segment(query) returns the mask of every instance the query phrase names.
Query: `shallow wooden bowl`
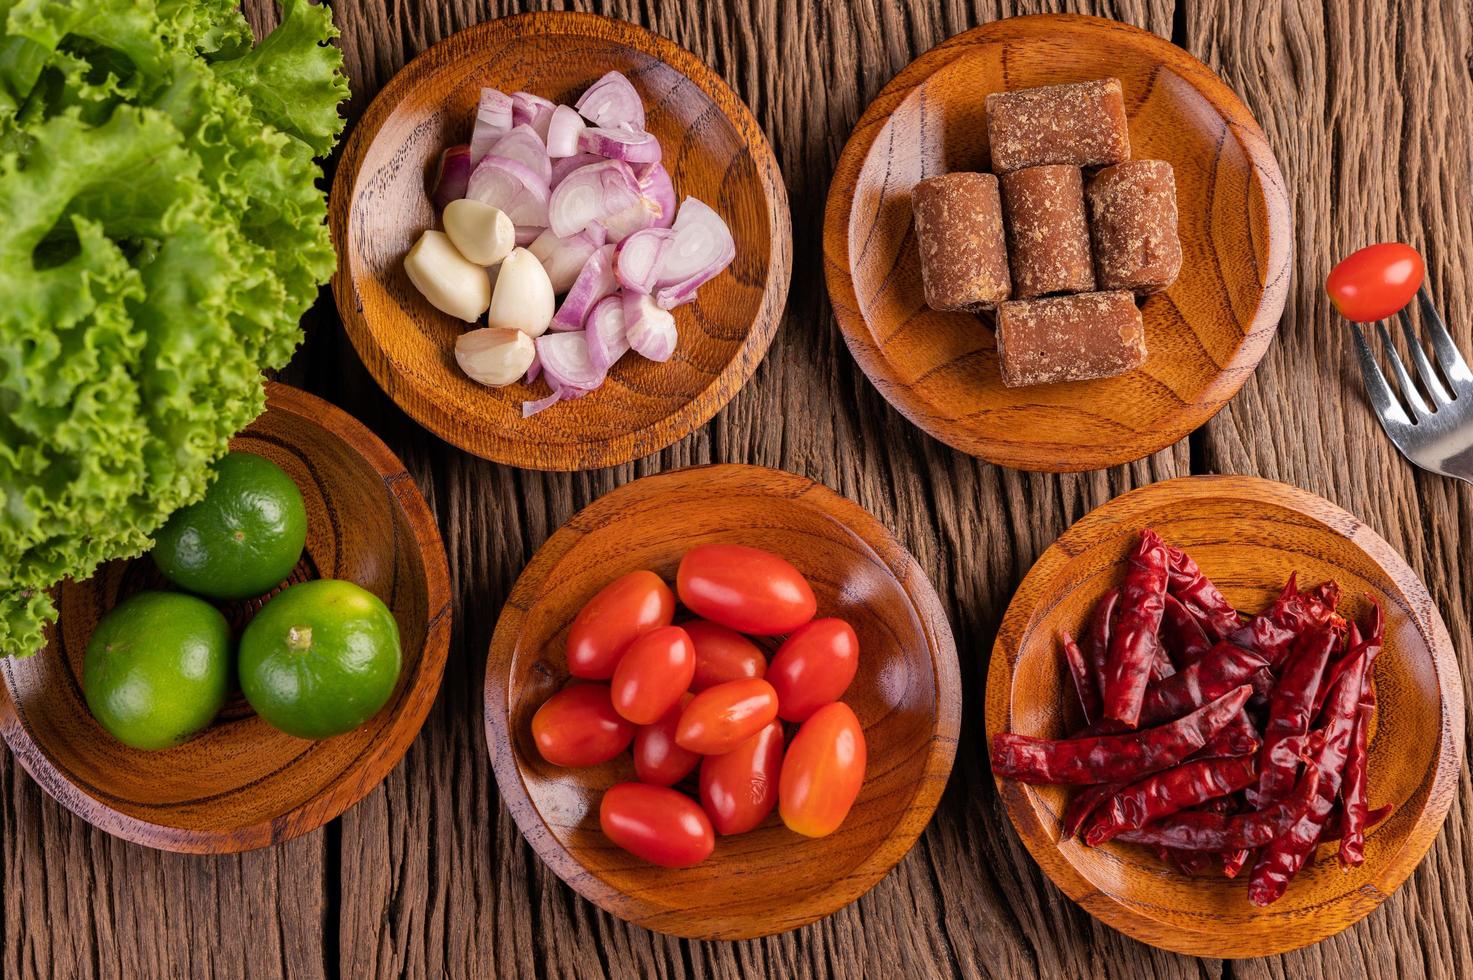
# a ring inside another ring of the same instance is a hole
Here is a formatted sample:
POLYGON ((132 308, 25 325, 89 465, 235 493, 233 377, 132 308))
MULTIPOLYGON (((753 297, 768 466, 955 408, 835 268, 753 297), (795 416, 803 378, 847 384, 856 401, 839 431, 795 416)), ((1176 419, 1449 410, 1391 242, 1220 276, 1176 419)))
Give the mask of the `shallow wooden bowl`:
POLYGON ((536 853, 573 889, 614 915, 656 931, 703 939, 749 938, 790 930, 836 911, 869 890, 906 854, 928 822, 951 771, 960 721, 960 688, 955 649, 948 623, 933 588, 908 552, 865 510, 821 485, 792 474, 757 467, 730 465, 679 470, 637 480, 595 501, 549 539, 519 578, 496 626, 486 672, 485 719, 487 741, 502 797, 536 853), (530 736, 532 714, 567 681, 564 649, 568 627, 582 605, 612 579, 633 569, 650 568, 672 583, 684 551, 714 541, 766 548, 788 558, 813 584, 820 616, 840 616, 854 627, 861 643, 859 674, 842 699, 854 709, 864 727, 869 754, 865 784, 845 824, 826 839, 806 839, 787 830, 775 813, 752 833, 719 839, 713 856, 694 868, 676 871, 648 864, 614 846, 599 830, 598 803, 607 786, 635 778, 629 754, 595 769, 559 769, 543 762, 530 736))
POLYGON ((1360 619, 1374 596, 1387 614, 1386 643, 1374 669, 1379 703, 1369 754, 1370 805, 1394 804, 1395 813, 1368 833, 1364 865, 1342 872, 1330 846, 1321 847, 1318 861, 1300 872, 1279 901, 1263 910, 1248 902, 1246 875, 1230 881, 1218 873, 1187 877, 1142 848, 1117 843, 1090 849, 1077 840, 1058 841, 1067 790, 998 780, 999 793, 1024 843, 1055 884, 1092 914, 1136 939, 1181 953, 1211 957, 1265 956, 1291 950, 1337 934, 1370 913, 1408 877, 1430 847, 1453 801, 1462 764, 1464 717, 1459 667, 1444 624, 1422 583, 1389 544, 1354 517, 1321 498, 1289 486, 1256 478, 1202 476, 1155 484, 1119 497, 1082 518, 1045 552, 1026 577, 1005 614, 989 668, 986 711, 987 738, 1003 731, 1062 738, 1068 697, 1056 639, 1059 629, 1080 630, 1098 596, 1122 578, 1127 554, 1143 527, 1153 527, 1169 542, 1185 548, 1240 609, 1254 613, 1267 606, 1294 570, 1305 587, 1333 577, 1343 588, 1342 613, 1360 619))
POLYGON ((1238 391, 1268 347, 1287 298, 1292 254, 1290 211, 1281 173, 1260 129, 1242 102, 1203 63, 1156 35, 1108 20, 1081 16, 1047 15, 1005 19, 959 34, 921 56, 887 85, 861 118, 841 157, 828 197, 824 234, 825 268, 829 292, 846 342, 862 369, 890 403, 928 434, 960 450, 1003 465, 1030 470, 1070 471, 1100 468, 1135 460, 1176 442, 1209 419, 1238 391), (1002 386, 990 318, 933 311, 924 302, 910 191, 919 180, 946 172, 989 168, 983 99, 990 92, 1108 77, 1123 82, 1133 156, 1167 160, 1175 168, 1183 260, 1179 281, 1142 307, 1150 356, 1143 367, 1118 378, 1011 389, 1002 386))
POLYGON ((748 108, 712 70, 676 44, 629 24, 579 12, 544 12, 493 20, 453 35, 412 60, 376 97, 354 129, 339 165, 331 194, 330 221, 339 258, 333 289, 348 334, 368 369, 393 400, 421 425, 452 444, 491 460, 531 469, 572 470, 611 466, 658 451, 704 424, 733 397, 761 362, 778 327, 791 273, 791 230, 786 192, 771 148, 748 108), (697 196, 724 216, 736 241, 736 258, 727 271, 700 289, 698 299, 675 311, 680 338, 672 360, 660 365, 634 355, 623 357, 597 392, 523 420, 521 402, 547 394, 545 382, 491 389, 469 380, 454 362, 453 343, 468 325, 432 308, 408 281, 401 260, 423 230, 438 222, 425 188, 443 147, 468 141, 481 87, 526 91, 571 104, 586 86, 611 69, 624 72, 645 98, 648 129, 659 137, 678 197, 697 196))
MULTIPOLYGON (((62 805, 108 833, 150 847, 190 853, 231 853, 273 844, 315 830, 360 800, 395 766, 416 736, 438 692, 451 628, 447 563, 433 518, 403 464, 368 429, 337 408, 303 391, 267 382, 267 411, 231 443, 232 449, 256 453, 282 466, 303 492, 309 521, 306 549, 288 583, 321 577, 352 580, 380 597, 394 611, 405 661, 399 684, 387 707, 360 729, 319 743, 298 739, 270 727, 235 693, 213 726, 179 747, 153 752, 134 750, 116 741, 93 719, 82 696, 81 673, 86 644, 100 617, 121 600, 143 589, 170 588, 148 556, 107 563, 87 582, 64 582, 57 590, 59 622, 47 632, 47 649, 28 659, 0 659, 0 733, 28 773, 62 805)), ((236 635, 267 597, 220 604, 236 635)))

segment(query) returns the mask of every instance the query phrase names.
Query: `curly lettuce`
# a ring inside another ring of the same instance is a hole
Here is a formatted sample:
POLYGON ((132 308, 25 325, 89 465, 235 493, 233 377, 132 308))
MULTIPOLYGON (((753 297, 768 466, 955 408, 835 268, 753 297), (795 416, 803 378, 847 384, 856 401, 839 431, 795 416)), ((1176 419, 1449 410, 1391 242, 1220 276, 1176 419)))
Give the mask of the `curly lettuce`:
POLYGON ((0 655, 28 655, 43 646, 45 626, 55 615, 49 589, 63 578, 86 578, 102 561, 139 554, 171 512, 203 496, 211 464, 264 408, 261 370, 283 366, 300 342, 299 320, 335 267, 316 158, 330 151, 342 127, 337 107, 349 95, 328 9, 299 0, 282 3, 282 24, 258 44, 234 3, 216 0, 0 0, 0 231, 0 655))

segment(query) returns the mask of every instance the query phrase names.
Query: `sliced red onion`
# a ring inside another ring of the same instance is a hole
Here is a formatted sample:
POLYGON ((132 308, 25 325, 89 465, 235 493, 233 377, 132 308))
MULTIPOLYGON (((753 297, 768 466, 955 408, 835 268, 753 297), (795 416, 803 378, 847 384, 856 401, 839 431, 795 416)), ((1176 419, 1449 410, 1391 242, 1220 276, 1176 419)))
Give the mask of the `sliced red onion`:
POLYGON ((657 207, 658 213, 654 223, 654 227, 669 228, 675 220, 677 207, 677 200, 670 176, 661 163, 656 162, 650 165, 643 175, 636 175, 643 196, 657 207))
POLYGON ((605 372, 630 349, 625 330, 622 296, 616 292, 598 301, 589 313, 586 324, 590 360, 595 368, 605 372))
POLYGON ((541 375, 541 364, 539 355, 536 352, 534 343, 534 353, 533 358, 528 368, 524 379, 525 383, 531 384, 541 375))
POLYGON ((577 111, 567 105, 559 105, 553 110, 546 136, 546 147, 549 156, 553 158, 568 158, 579 154, 579 137, 586 128, 586 124, 577 111))
POLYGON ((608 160, 579 168, 566 176, 553 192, 549 206, 549 227, 563 238, 578 233, 593 223, 619 213, 637 202, 640 196, 638 185, 628 165, 619 160, 608 160))
POLYGON ((643 130, 645 126, 645 115, 643 101, 630 81, 618 71, 611 71, 590 86, 577 101, 575 108, 585 117, 601 127, 625 126, 634 130, 643 130))
POLYGON ((550 100, 534 94, 522 91, 512 94, 514 125, 529 125, 537 134, 541 140, 545 141, 551 117, 556 107, 550 100))
POLYGON ((604 159, 593 154, 579 153, 573 156, 553 160, 551 170, 550 188, 555 189, 565 177, 576 170, 588 165, 603 162, 604 159))
POLYGON ((493 88, 482 88, 469 148, 472 163, 478 163, 487 153, 494 142, 513 128, 513 101, 511 97, 493 88))
POLYGON ((604 372, 597 370, 591 362, 586 332, 580 331, 546 333, 536 339, 537 352, 541 360, 543 371, 550 385, 556 388, 590 390, 598 387, 604 381, 604 372))
POLYGON ((598 128, 586 128, 579 137, 579 147, 586 152, 593 153, 605 158, 620 160, 633 164, 657 163, 661 158, 661 147, 659 141, 650 133, 619 128, 598 128))
POLYGON ((585 321, 594 304, 608 296, 615 290, 614 259, 615 245, 609 244, 594 251, 583 266, 553 318, 549 328, 558 331, 573 331, 583 329, 585 321))
POLYGON ((621 287, 638 293, 651 294, 656 287, 662 260, 674 237, 673 231, 661 228, 649 228, 630 235, 621 242, 615 256, 616 277, 621 287))
POLYGON ((724 220, 711 208, 695 198, 687 197, 682 203, 676 220, 671 230, 675 236, 671 246, 663 256, 654 301, 663 309, 671 309, 693 299, 697 288, 718 274, 730 264, 735 255, 734 241, 724 220))
POLYGON ((541 226, 515 226, 515 241, 518 246, 525 247, 536 241, 547 229, 541 226))
POLYGON ((569 289, 594 251, 605 244, 601 229, 596 226, 576 235, 561 239, 549 228, 527 247, 539 259, 548 275, 555 293, 563 293, 569 289))
POLYGON ((551 162, 541 138, 531 126, 523 124, 515 127, 493 144, 487 155, 509 159, 521 164, 537 175, 542 184, 550 186, 551 174, 551 162))
POLYGON ((627 339, 632 349, 652 361, 665 362, 672 356, 677 340, 677 335, 674 318, 668 311, 657 306, 649 296, 632 291, 623 291, 622 308, 627 339))
POLYGON ((457 145, 445 149, 440 156, 432 186, 432 202, 437 209, 442 209, 452 201, 466 196, 466 189, 473 166, 471 162, 470 149, 468 145, 457 145))
POLYGON ((524 401, 522 407, 523 419, 529 418, 554 405, 568 397, 562 389, 554 387, 550 395, 534 401, 524 401))
POLYGON ((635 203, 617 214, 611 215, 600 222, 605 228, 609 241, 621 242, 628 236, 651 227, 655 224, 658 217, 658 207, 647 198, 640 196, 635 203))
POLYGON ((540 179, 539 175, 515 160, 494 155, 489 155, 476 166, 469 179, 466 196, 499 208, 518 226, 546 226, 548 222, 548 206, 549 196, 546 183, 540 179))

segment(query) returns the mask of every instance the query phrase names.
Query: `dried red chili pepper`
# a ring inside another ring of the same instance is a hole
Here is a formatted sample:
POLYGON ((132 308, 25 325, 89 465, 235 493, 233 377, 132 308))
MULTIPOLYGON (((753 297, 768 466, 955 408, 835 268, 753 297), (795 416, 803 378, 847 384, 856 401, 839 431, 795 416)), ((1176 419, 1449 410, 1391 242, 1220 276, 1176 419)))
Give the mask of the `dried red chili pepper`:
POLYGON ((1164 858, 1176 867, 1180 873, 1190 876, 1200 874, 1210 866, 1212 857, 1209 853, 1169 848, 1163 848, 1164 858))
POLYGON ((1105 682, 1106 666, 1115 613, 1120 596, 1120 588, 1114 587, 1105 593, 1097 603, 1092 614, 1089 631, 1088 656, 1098 689, 1103 693, 1105 682))
MULTIPOLYGON (((1317 841, 1317 845, 1336 843, 1342 840, 1342 823, 1341 816, 1343 811, 1337 805, 1320 836, 1317 841)), ((1364 831, 1368 833, 1394 813, 1394 804, 1386 804, 1368 812, 1365 820, 1364 831)))
POLYGON ((1263 654, 1270 664, 1275 667, 1283 660, 1296 637, 1309 628, 1328 620, 1333 611, 1321 598, 1322 591, 1298 592, 1296 576, 1292 576, 1279 597, 1267 610, 1233 633, 1230 639, 1235 643, 1263 654))
POLYGON ((1252 757, 1233 759, 1190 762, 1154 774, 1118 792, 1096 810, 1085 831, 1084 839, 1088 845, 1097 846, 1128 830, 1138 829, 1158 819, 1216 798, 1225 797, 1251 784, 1256 777, 1256 766, 1252 757))
POLYGON ((1168 577, 1167 547, 1153 530, 1145 529, 1130 555, 1120 598, 1120 611, 1110 641, 1103 691, 1104 718, 1133 728, 1138 724, 1141 705, 1160 643, 1158 638, 1168 577))
POLYGON ((1206 654, 1213 645, 1199 621, 1169 592, 1164 602, 1161 632, 1162 644, 1178 670, 1186 669, 1206 654))
POLYGON ((995 775, 1028 783, 1086 785, 1097 783, 1129 781, 1177 764, 1210 741, 1239 712, 1252 690, 1246 684, 1182 718, 1160 727, 1134 732, 1070 740, 1048 740, 1004 732, 994 736, 991 757, 995 775))
POLYGON ((1251 853, 1250 849, 1243 848, 1223 854, 1223 875, 1230 879, 1236 878, 1241 871, 1251 853))
POLYGON ((1100 694, 1094 678, 1077 643, 1069 632, 1063 631, 1060 636, 1060 641, 1078 699, 1087 725, 1099 721, 1101 708, 1100 694))
POLYGON ((1194 761, 1217 758, 1235 758, 1257 754, 1261 744, 1257 731, 1246 712, 1240 712, 1200 750, 1188 759, 1194 761))
POLYGON ((1168 590, 1212 640, 1226 639, 1240 625, 1237 611, 1210 579, 1205 576, 1195 561, 1179 548, 1168 546, 1169 576, 1168 590))
POLYGON ((1341 835, 1339 859, 1343 867, 1359 866, 1364 861, 1364 833, 1368 810, 1367 785, 1367 761, 1369 722, 1375 707, 1375 696, 1369 685, 1365 685, 1355 723, 1341 788, 1342 810, 1340 823, 1341 835))
POLYGON ((1228 643, 1219 643, 1204 657, 1196 663, 1150 686, 1143 697, 1138 723, 1149 727, 1179 717, 1221 696, 1228 691, 1250 681, 1253 676, 1266 665, 1265 659, 1259 654, 1228 643))
POLYGON ((1203 811, 1182 811, 1139 829, 1124 832, 1114 839, 1123 842, 1217 853, 1267 846, 1306 816, 1318 795, 1322 777, 1317 770, 1309 770, 1302 778, 1294 793, 1265 810, 1232 815, 1203 811))
POLYGON ((1312 720, 1313 703, 1326 665, 1339 640, 1327 624, 1319 624, 1301 635, 1292 648, 1270 698, 1268 719, 1264 728, 1257 793, 1259 801, 1271 801, 1281 798, 1293 788, 1301 761, 1298 752, 1283 744, 1286 739, 1306 733, 1312 720))
POLYGON ((1372 608, 1367 625, 1367 632, 1364 636, 1357 624, 1349 624, 1348 654, 1330 664, 1314 703, 1313 716, 1318 717, 1325 699, 1340 675, 1355 660, 1355 655, 1363 649, 1369 650, 1368 667, 1380 653, 1384 637, 1384 614, 1378 602, 1371 597, 1372 608))
POLYGON ((1067 840, 1075 837, 1084 823, 1097 807, 1127 785, 1126 783, 1110 782, 1087 787, 1074 794, 1065 810, 1061 820, 1061 839, 1067 840))

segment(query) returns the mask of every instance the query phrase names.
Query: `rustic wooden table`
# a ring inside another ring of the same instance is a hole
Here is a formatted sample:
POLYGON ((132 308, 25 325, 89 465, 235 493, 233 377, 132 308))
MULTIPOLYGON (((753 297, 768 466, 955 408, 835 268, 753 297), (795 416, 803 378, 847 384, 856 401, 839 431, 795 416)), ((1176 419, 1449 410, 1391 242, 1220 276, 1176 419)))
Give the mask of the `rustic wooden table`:
MULTIPOLYGON (((467 456, 417 429, 373 384, 343 335, 327 290, 308 319, 306 344, 283 379, 324 395, 365 421, 403 457, 441 522, 457 598, 455 635, 441 696, 419 739, 381 788, 327 829, 270 850, 210 859, 157 853, 109 838, 48 799, 8 757, 0 754, 0 867, 3 871, 4 976, 752 976, 1142 976, 1473 977, 1473 786, 1462 772, 1459 797, 1431 853, 1398 893, 1361 924, 1312 948, 1269 960, 1216 963, 1161 952, 1122 937, 1066 900, 1034 866, 999 807, 981 748, 982 685, 994 632, 1014 588, 1036 556, 1078 516, 1131 487, 1193 472, 1253 473, 1307 488, 1357 513, 1398 548, 1429 585, 1473 681, 1468 595, 1473 583, 1473 491, 1411 469, 1382 435, 1365 403, 1345 336, 1318 285, 1336 257, 1367 242, 1401 237, 1424 250, 1436 296, 1466 351, 1473 349, 1473 135, 1473 1, 1277 0, 1273 3, 1135 0, 1062 5, 1131 22, 1170 38, 1213 66, 1255 112, 1280 160, 1296 212, 1295 280, 1276 343, 1238 397, 1191 438, 1129 467, 1067 477, 1009 472, 952 451, 915 430, 866 381, 842 344, 822 286, 820 230, 826 183, 851 126, 880 87, 922 50, 976 23, 1057 4, 896 0, 619 0, 594 9, 649 26, 709 61, 750 105, 774 145, 792 200, 795 266, 787 316, 765 364, 714 422, 655 457, 605 471, 550 475, 512 470, 467 456), (721 944, 675 941, 614 920, 577 897, 537 860, 497 798, 481 730, 481 671, 499 607, 532 551, 578 509, 618 485, 654 471, 713 461, 755 462, 817 478, 870 509, 909 546, 945 601, 960 651, 966 708, 956 768, 935 819, 913 852, 865 898, 817 925, 766 940, 721 944)), ((453 31, 522 8, 504 3, 336 0, 335 13, 354 94, 349 120, 409 58, 453 31)), ((275 22, 269 2, 247 0, 257 24, 275 22)))

